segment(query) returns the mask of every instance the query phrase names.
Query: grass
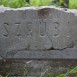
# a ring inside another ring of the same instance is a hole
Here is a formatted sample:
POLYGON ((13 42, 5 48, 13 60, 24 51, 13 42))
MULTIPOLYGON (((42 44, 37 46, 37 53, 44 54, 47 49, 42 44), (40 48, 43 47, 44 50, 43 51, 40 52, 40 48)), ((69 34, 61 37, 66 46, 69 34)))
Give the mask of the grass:
MULTIPOLYGON (((77 77, 77 65, 75 68, 71 69, 66 73, 63 73, 59 75, 55 76, 56 77, 65 77, 75 75, 73 76, 77 77)), ((54 77, 54 75, 50 73, 49 74, 47 70, 47 73, 48 77, 54 77)))
MULTIPOLYGON (((77 77, 77 65, 75 68, 71 69, 65 73, 61 73, 61 74, 55 76, 51 73, 50 73, 49 69, 47 69, 43 72, 41 74, 39 77, 45 77, 43 76, 47 75, 47 77, 65 77, 75 75, 73 76, 77 77)), ((27 77, 28 70, 27 69, 27 65, 25 65, 24 68, 24 77, 27 77)), ((10 73, 8 73, 5 77, 10 77, 10 73)), ((0 75, 0 77, 4 77, 5 76, 0 75)))
POLYGON ((16 8, 18 8, 26 6, 28 3, 24 0, 2 0, 1 3, 3 5, 7 7, 16 8))
POLYGON ((26 2, 26 0, 0 0, 0 4, 6 6, 6 7, 17 8, 28 6, 45 6, 50 4, 51 2, 51 0, 30 0, 30 3, 26 2))
POLYGON ((51 2, 51 0, 30 0, 30 4, 33 6, 45 6, 50 4, 51 2))
MULTIPOLYGON (((51 5, 58 6, 63 6, 60 4, 64 4, 66 6, 68 5, 63 1, 65 0, 60 0, 59 2, 53 3, 52 0, 30 0, 29 4, 28 2, 25 1, 27 0, 0 0, 0 5, 3 5, 7 7, 16 8, 24 7, 31 6, 47 6, 51 5)), ((73 9, 77 9, 77 0, 69 0, 69 4, 68 8, 73 9)))
POLYGON ((77 0, 69 0, 69 8, 72 9, 77 9, 77 0))

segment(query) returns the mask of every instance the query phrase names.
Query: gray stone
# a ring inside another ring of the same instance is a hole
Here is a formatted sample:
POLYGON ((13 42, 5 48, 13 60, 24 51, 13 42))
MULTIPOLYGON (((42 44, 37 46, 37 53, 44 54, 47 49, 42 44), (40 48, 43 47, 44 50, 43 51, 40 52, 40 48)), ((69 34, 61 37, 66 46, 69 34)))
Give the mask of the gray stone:
POLYGON ((71 10, 64 11, 63 9, 52 7, 44 7, 36 8, 32 7, 21 8, 17 9, 7 8, 0 6, 0 53, 5 59, 6 57, 8 58, 12 57, 17 58, 35 58, 33 57, 40 58, 56 58, 77 58, 76 56, 74 56, 76 54, 77 54, 75 45, 77 40, 77 14, 76 16, 77 11, 71 10), (70 56, 66 56, 68 52, 70 56), (64 52, 62 52, 58 50, 62 50, 64 52), (49 54, 53 54, 52 56, 49 54), (72 56, 72 52, 73 54, 73 57, 72 56), (59 56, 62 55, 63 57, 59 56), (70 50, 67 49, 70 48, 70 50), (32 56, 35 55, 34 57, 32 56), (44 55, 43 57, 41 56, 44 55), (64 50, 65 49, 67 50, 64 50), (49 51, 50 50, 52 51, 49 51), (37 52, 38 51, 40 52, 37 52), (47 52, 44 52, 45 51, 47 52))
POLYGON ((43 60, 48 59, 77 59, 77 49, 73 49, 69 48, 71 49, 60 50, 56 50, 44 51, 15 51, 7 52, 6 56, 5 57, 9 59, 17 59, 21 60, 22 59, 24 60, 31 59, 29 60, 33 59, 37 59, 35 60, 40 59, 45 59, 43 60))

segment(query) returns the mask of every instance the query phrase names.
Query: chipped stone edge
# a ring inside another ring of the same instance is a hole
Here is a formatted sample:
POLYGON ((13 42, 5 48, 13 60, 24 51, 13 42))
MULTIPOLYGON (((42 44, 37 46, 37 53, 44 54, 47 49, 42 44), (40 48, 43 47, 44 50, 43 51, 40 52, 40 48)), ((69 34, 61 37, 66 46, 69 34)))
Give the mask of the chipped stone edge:
MULTIPOLYGON (((14 51, 4 52, 4 55, 3 56, 0 56, 0 60, 3 59, 77 59, 77 49, 69 48, 68 48, 61 50, 57 50, 43 51, 25 51, 27 50, 21 51, 23 50, 19 51, 14 51), (8 53, 10 54, 9 57, 7 53, 8 53), (14 52, 12 54, 9 53, 14 52)), ((11 11, 11 10, 15 11, 22 10, 32 10, 30 9, 34 10, 38 10, 46 8, 49 8, 58 10, 68 13, 72 13, 77 16, 77 10, 75 9, 67 9, 67 10, 66 12, 64 8, 58 8, 53 6, 49 6, 35 7, 26 7, 18 8, 16 9, 2 6, 0 6, 0 13, 4 13, 6 11, 11 11)), ((1 52, 0 54, 1 55, 1 52)))
POLYGON ((22 51, 23 50, 19 51, 12 51, 6 52, 6 56, 5 54, 2 59, 6 59, 15 60, 33 60, 31 59, 35 60, 42 59, 40 60, 45 60, 58 59, 77 59, 77 49, 73 48, 66 48, 68 49, 61 50, 57 50, 43 51, 30 51, 26 50, 22 51), (11 54, 10 55, 10 53, 11 53, 11 54), (9 55, 8 56, 8 54, 9 54, 9 55))

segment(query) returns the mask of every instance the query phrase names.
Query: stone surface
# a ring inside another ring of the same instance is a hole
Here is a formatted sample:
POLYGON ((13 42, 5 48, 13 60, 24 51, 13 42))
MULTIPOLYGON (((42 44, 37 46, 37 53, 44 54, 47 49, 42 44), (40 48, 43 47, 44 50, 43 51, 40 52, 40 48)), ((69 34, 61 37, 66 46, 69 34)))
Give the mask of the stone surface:
POLYGON ((57 50, 43 51, 17 51, 7 52, 5 58, 10 59, 15 59, 13 60, 17 59, 21 60, 25 60, 30 59, 28 60, 33 59, 37 60, 40 59, 45 59, 43 60, 50 59, 77 59, 77 49, 67 49, 63 50, 57 50))
POLYGON ((55 75, 58 74, 67 72, 69 69, 70 68, 77 66, 77 61, 73 59, 77 59, 77 10, 69 10, 69 8, 66 12, 64 9, 52 7, 41 7, 37 8, 33 7, 19 8, 18 9, 6 8, 2 6, 0 6, 0 59, 4 59, 1 61, 0 62, 0 73, 1 75, 5 75, 9 72, 12 77, 16 77, 18 76, 20 77, 24 75, 24 71, 26 71, 28 76, 29 77, 33 77, 40 76, 42 72, 43 72, 47 69, 49 69, 50 72, 55 75), (69 60, 66 60, 67 58, 69 60), (65 60, 63 60, 64 58, 65 60), (55 60, 56 59, 58 60, 55 60))
MULTIPOLYGON (((77 10, 69 10, 68 8, 66 12, 64 9, 52 7, 38 7, 40 8, 31 7, 19 8, 17 9, 7 8, 0 6, 0 53, 3 59, 4 58, 13 58, 11 57, 19 58, 28 58, 31 56, 27 56, 26 53, 27 53, 31 54, 27 51, 34 51, 33 55, 35 55, 36 57, 35 51, 39 51, 39 55, 40 54, 44 55, 43 54, 45 53, 40 51, 42 51, 49 51, 49 54, 51 54, 50 50, 53 52, 55 52, 53 57, 58 58, 56 57, 64 54, 63 53, 65 53, 66 54, 65 50, 66 51, 68 51, 71 56, 67 57, 67 58, 77 58, 76 56, 74 56, 76 53, 77 55, 77 47, 75 47, 77 44, 76 45, 77 39, 77 10), (60 51, 62 50, 63 52, 61 54, 57 55, 57 51, 61 52, 60 51), (73 52, 73 57, 72 56, 71 52, 72 54, 73 52), (24 56, 25 54, 25 57, 24 56)), ((39 56, 38 56, 38 52, 36 52, 38 57, 41 57, 39 56)), ((50 58, 50 56, 48 55, 47 57, 50 58)), ((64 57, 66 58, 66 56, 63 56, 64 59, 64 57)), ((47 52, 46 52, 46 56, 47 54, 47 52)), ((59 58, 61 58, 60 56, 59 58)))
POLYGON ((18 10, 11 9, 9 10, 7 9, 0 13, 0 41, 1 41, 0 45, 2 50, 12 51, 13 50, 42 50, 49 49, 53 47, 55 49, 62 49, 68 47, 70 47, 70 43, 71 43, 77 40, 76 34, 77 32, 76 30, 77 26, 76 26, 77 24, 76 19, 77 21, 77 16, 75 16, 75 13, 73 13, 69 11, 69 12, 54 8, 50 7, 46 7, 44 8, 30 8, 28 9, 26 8, 18 10))

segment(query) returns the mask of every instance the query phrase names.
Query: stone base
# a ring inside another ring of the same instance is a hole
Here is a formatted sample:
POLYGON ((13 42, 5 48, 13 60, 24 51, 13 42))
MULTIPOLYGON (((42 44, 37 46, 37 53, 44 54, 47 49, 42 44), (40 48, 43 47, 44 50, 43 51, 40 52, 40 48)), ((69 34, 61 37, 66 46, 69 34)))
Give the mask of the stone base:
POLYGON ((56 50, 42 51, 10 51, 3 54, 1 52, 0 55, 3 55, 1 57, 3 58, 0 58, 6 60, 7 59, 20 60, 26 60, 37 59, 35 60, 39 59, 43 60, 44 58, 44 60, 48 59, 46 60, 51 59, 77 59, 77 48, 69 48, 61 50, 56 50))

